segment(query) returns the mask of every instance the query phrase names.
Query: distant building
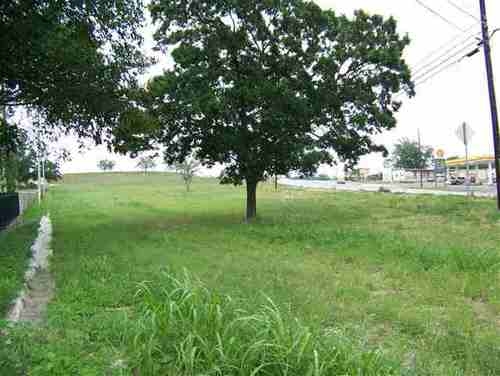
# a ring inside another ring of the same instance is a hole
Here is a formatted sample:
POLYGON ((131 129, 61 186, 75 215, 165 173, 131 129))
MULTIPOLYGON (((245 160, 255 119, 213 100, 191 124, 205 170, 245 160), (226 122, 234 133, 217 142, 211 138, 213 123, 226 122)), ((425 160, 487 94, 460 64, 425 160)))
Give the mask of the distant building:
POLYGON ((434 169, 424 169, 420 170, 416 169, 407 169, 409 170, 401 169, 397 169, 390 166, 386 166, 383 170, 382 177, 383 181, 388 182, 413 183, 420 181, 420 177, 422 174, 422 180, 425 182, 430 181, 434 181, 434 169))
MULTIPOLYGON (((423 181, 433 181, 437 179, 437 181, 450 181, 452 177, 461 177, 465 178, 467 173, 467 162, 465 158, 454 158, 446 161, 438 171, 433 168, 427 168, 422 171, 423 181)), ((468 160, 470 176, 474 179, 476 183, 485 184, 493 184, 495 175, 494 168, 495 161, 493 156, 472 156, 468 160)), ((391 166, 390 163, 385 163, 383 173, 383 180, 387 182, 417 182, 420 178, 420 170, 416 169, 407 170, 401 169, 397 169, 391 166)))
MULTIPOLYGON (((494 165, 495 161, 494 156, 473 156, 469 158, 469 167, 470 175, 475 177, 477 183, 493 184, 494 174, 494 165)), ((466 158, 461 158, 459 159, 447 160, 447 178, 450 179, 450 176, 461 177, 466 177, 467 163, 466 158)))
POLYGON ((366 181, 370 175, 370 169, 368 168, 355 168, 345 171, 345 180, 354 181, 366 181))

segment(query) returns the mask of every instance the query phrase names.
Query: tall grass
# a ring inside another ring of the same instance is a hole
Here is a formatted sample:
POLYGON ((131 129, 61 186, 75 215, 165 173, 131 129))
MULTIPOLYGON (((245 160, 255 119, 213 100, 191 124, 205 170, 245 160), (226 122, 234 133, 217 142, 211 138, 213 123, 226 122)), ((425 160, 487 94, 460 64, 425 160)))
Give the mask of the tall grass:
POLYGON ((136 374, 145 375, 229 375, 240 376, 273 375, 296 376, 349 375, 392 375, 397 373, 395 368, 376 351, 364 352, 354 349, 347 339, 335 331, 316 332, 303 325, 297 320, 289 320, 270 299, 253 314, 239 308, 239 303, 228 296, 221 296, 209 290, 185 271, 181 279, 165 272, 158 282, 142 283, 137 294, 140 316, 136 323, 133 338, 130 342, 129 361, 136 374))

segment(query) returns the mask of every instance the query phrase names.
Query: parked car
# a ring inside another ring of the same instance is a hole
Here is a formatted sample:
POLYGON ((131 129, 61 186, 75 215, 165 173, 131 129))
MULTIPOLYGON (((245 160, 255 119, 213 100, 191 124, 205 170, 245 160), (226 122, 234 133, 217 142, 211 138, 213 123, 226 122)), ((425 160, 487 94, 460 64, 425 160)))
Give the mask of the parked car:
POLYGON ((452 185, 461 185, 465 183, 465 178, 460 176, 450 176, 449 180, 449 184, 452 185))
MULTIPOLYGON (((466 182, 466 178, 462 176, 450 176, 449 182, 447 182, 451 185, 464 185, 466 182)), ((474 177, 473 175, 469 177, 470 184, 476 184, 477 180, 475 175, 474 177)))

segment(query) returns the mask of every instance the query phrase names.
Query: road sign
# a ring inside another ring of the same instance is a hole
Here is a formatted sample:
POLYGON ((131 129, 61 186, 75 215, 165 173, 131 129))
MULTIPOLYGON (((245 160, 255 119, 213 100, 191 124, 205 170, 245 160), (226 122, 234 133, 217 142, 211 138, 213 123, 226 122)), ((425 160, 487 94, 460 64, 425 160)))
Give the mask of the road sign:
POLYGON ((468 194, 471 194, 470 187, 470 173, 468 149, 469 143, 473 136, 474 132, 470 126, 464 122, 456 130, 456 134, 458 138, 462 141, 465 147, 466 167, 466 183, 468 194))
POLYGON ((436 154, 437 158, 441 159, 444 158, 445 153, 443 149, 437 149, 436 154))
POLYGON ((468 124, 464 123, 458 127, 455 132, 455 133, 460 140, 464 145, 468 145, 470 141, 474 135, 474 131, 473 130, 468 124))
POLYGON ((445 159, 439 158, 434 158, 433 161, 434 170, 436 174, 442 174, 446 172, 446 163, 445 159))

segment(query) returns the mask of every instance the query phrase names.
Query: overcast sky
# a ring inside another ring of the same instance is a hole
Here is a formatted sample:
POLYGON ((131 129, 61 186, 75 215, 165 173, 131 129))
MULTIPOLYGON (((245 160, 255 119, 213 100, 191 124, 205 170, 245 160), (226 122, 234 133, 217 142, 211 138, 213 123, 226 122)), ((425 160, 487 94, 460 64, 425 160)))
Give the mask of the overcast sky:
MULTIPOLYGON (((381 134, 375 139, 390 148, 401 137, 417 138, 417 130, 420 129, 422 143, 444 149, 447 156, 464 154, 463 146, 455 135, 455 130, 464 120, 473 128, 475 133, 470 146, 471 154, 477 155, 492 154, 492 135, 484 58, 482 50, 479 54, 461 61, 416 87, 417 95, 412 99, 403 98, 403 106, 397 116, 398 124, 395 130, 381 134)), ((357 9, 394 17, 398 22, 399 32, 408 34, 412 41, 406 52, 406 58, 409 65, 417 71, 454 45, 459 45, 470 36, 469 43, 473 42, 472 36, 480 31, 479 21, 472 18, 471 15, 479 17, 479 0, 421 0, 447 19, 449 23, 424 8, 415 0, 315 0, 322 8, 330 8, 339 13, 350 15, 357 9), (470 14, 470 16, 449 4, 454 3, 470 14), (428 55, 437 51, 433 56, 428 55)), ((105 158, 117 160, 117 170, 129 171, 134 169, 136 162, 128 158, 109 154, 104 147, 91 148, 83 153, 78 153, 76 140, 66 138, 61 143, 72 151, 72 160, 63 166, 63 172, 78 172, 97 171, 96 162, 105 158)), ((500 31, 492 40, 493 62, 498 97, 500 94, 500 31)), ((487 0, 488 6, 490 30, 500 27, 500 0, 487 0)), ((378 155, 371 155, 361 159, 360 167, 367 167, 375 171, 382 170, 382 157, 378 155)), ((159 74, 173 63, 169 57, 159 55, 159 64, 149 71, 147 77, 159 74)), ((148 53, 153 44, 151 35, 153 28, 145 28, 146 48, 148 53)), ((456 61, 461 55, 456 55, 449 63, 456 61)))

